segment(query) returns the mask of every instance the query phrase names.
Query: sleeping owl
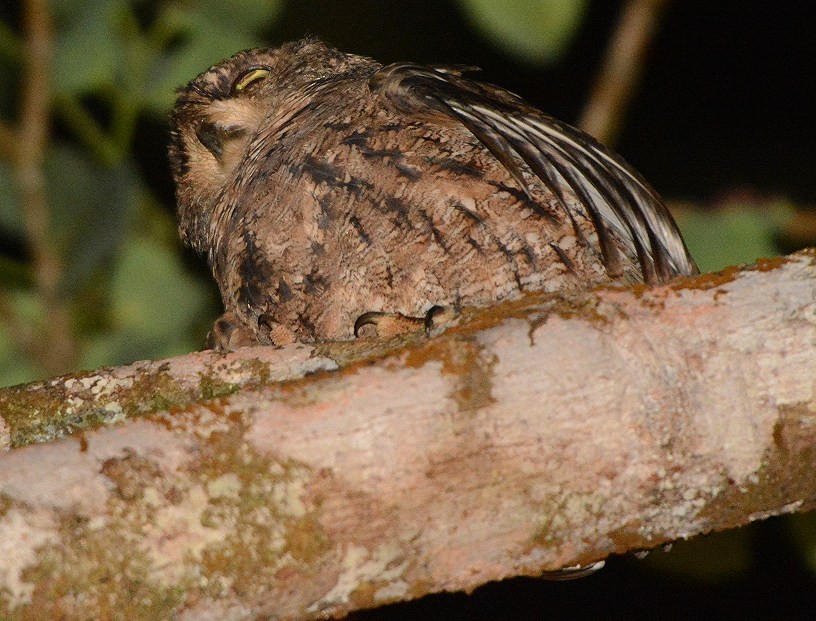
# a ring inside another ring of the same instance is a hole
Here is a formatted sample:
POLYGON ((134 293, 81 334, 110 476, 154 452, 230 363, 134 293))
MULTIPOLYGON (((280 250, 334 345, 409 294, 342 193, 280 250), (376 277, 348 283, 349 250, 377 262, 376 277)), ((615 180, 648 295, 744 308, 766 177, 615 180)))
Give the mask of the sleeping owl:
POLYGON ((541 112, 510 92, 468 77, 472 68, 398 63, 384 66, 369 58, 340 52, 313 38, 275 48, 243 51, 205 71, 180 90, 171 118, 170 160, 176 184, 180 232, 184 241, 206 257, 222 296, 226 314, 215 324, 210 345, 224 349, 246 344, 277 344, 351 338, 373 328, 378 335, 429 326, 446 309, 487 305, 531 291, 569 293, 612 282, 654 284, 697 271, 675 223, 652 187, 620 157, 582 132, 541 112))

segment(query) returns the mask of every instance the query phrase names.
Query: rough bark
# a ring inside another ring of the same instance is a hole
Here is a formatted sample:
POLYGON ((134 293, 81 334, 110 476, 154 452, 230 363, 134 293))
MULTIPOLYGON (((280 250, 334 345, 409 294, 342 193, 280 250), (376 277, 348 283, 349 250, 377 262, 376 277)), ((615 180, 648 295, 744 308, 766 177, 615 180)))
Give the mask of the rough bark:
POLYGON ((279 350, 250 349, 227 355, 203 354, 80 375, 0 391, 0 409, 8 414, 6 433, 9 444, 20 445, 82 427, 74 436, 14 449, 0 459, 0 618, 254 619, 320 618, 442 590, 471 590, 483 582, 581 564, 713 530, 731 528, 775 514, 813 508, 816 497, 816 254, 808 252, 652 289, 604 289, 566 301, 534 296, 469 315, 442 335, 384 343, 360 342, 279 350))

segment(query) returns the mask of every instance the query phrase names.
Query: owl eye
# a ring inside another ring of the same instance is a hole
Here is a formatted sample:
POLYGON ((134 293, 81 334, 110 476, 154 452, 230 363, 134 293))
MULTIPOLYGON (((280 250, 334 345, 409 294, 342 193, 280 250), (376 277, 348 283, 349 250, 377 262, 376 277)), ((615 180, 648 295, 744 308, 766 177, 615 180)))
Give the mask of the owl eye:
POLYGON ((259 82, 267 77, 270 73, 270 68, 261 66, 256 66, 248 69, 239 74, 232 84, 231 89, 231 94, 235 95, 244 91, 249 87, 259 82))

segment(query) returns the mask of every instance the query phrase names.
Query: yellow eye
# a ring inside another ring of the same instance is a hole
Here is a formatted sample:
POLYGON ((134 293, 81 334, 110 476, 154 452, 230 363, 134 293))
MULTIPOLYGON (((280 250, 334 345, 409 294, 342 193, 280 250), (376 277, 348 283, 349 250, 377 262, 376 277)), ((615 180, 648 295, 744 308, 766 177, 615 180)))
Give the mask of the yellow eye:
POLYGON ((239 93, 245 90, 250 86, 266 78, 270 73, 270 69, 266 67, 251 67, 239 75, 233 83, 231 89, 233 94, 239 93))

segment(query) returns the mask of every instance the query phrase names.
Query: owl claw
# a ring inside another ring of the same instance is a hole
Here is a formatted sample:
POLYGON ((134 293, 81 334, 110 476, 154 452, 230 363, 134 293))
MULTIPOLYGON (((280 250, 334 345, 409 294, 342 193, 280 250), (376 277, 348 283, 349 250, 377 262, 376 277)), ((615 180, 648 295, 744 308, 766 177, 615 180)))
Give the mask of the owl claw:
POLYGON ((292 331, 276 321, 271 313, 263 313, 258 316, 258 329, 256 337, 257 344, 281 346, 293 343, 297 340, 295 335, 292 331))
POLYGON ((280 346, 292 343, 296 340, 293 332, 275 321, 269 313, 263 313, 258 318, 257 330, 253 330, 242 322, 234 312, 225 312, 214 323, 206 338, 205 349, 225 352, 234 350, 240 347, 263 345, 269 345, 280 346))
POLYGON ((399 313, 367 312, 359 316, 355 322, 354 329, 354 337, 361 338, 379 337, 384 338, 417 331, 421 328, 424 320, 420 318, 408 317, 399 313))
POLYGON ((376 327, 378 320, 382 313, 374 312, 365 312, 356 319, 353 330, 355 338, 360 338, 372 335, 370 335, 363 332, 364 328, 371 325, 376 327))
POLYGON ((206 338, 205 345, 205 349, 209 349, 217 351, 231 351, 239 347, 257 344, 257 339, 255 334, 250 330, 239 322, 234 313, 230 312, 226 312, 219 317, 214 323, 206 338))
POLYGON ((578 579, 588 576, 598 571, 604 567, 605 561, 602 560, 588 565, 577 565, 552 571, 546 571, 542 573, 541 578, 547 580, 560 581, 578 579))
POLYGON ((425 334, 430 336, 455 321, 459 315, 459 310, 451 306, 434 305, 423 318, 406 316, 400 313, 368 312, 364 313, 357 318, 354 325, 354 334, 356 338, 387 337, 418 331, 424 328, 425 334))
POLYGON ((439 331, 453 324, 458 318, 460 314, 459 310, 453 306, 449 306, 435 305, 428 310, 425 316, 424 322, 425 332, 427 336, 431 336, 439 331))

